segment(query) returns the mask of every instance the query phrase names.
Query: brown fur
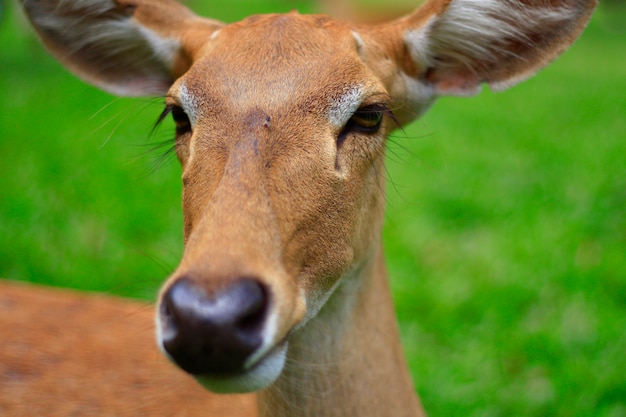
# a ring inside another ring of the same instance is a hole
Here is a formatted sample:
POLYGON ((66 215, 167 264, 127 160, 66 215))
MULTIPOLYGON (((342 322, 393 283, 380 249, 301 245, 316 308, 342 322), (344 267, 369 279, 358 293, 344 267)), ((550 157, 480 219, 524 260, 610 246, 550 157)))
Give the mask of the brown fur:
POLYGON ((158 350, 154 341, 154 315, 152 306, 128 300, 100 295, 91 295, 68 290, 46 288, 0 280, 0 415, 10 417, 40 416, 51 417, 87 416, 109 417, 166 416, 200 416, 205 415, 247 417, 255 415, 253 396, 218 396, 207 392, 192 379, 171 365, 158 350))
MULTIPOLYGON (((258 393, 258 412, 262 417, 383 416, 418 416, 423 414, 409 377, 401 348, 383 260, 381 239, 384 205, 384 149, 387 135, 396 125, 386 116, 379 131, 345 130, 359 106, 388 106, 402 125, 420 116, 440 94, 472 95, 484 82, 502 89, 516 83, 556 57, 581 31, 596 3, 576 0, 548 3, 541 1, 512 2, 481 2, 433 0, 411 15, 381 26, 349 25, 324 16, 303 16, 296 14, 255 16, 230 25, 199 18, 169 0, 84 1, 79 4, 100 8, 100 14, 73 19, 78 10, 54 7, 56 0, 28 1, 24 3, 37 29, 54 54, 81 77, 111 92, 130 95, 167 94, 166 104, 185 110, 192 128, 180 131, 176 149, 183 168, 183 209, 185 220, 185 252, 180 264, 164 285, 163 291, 184 278, 212 295, 242 277, 251 277, 267 288, 270 301, 264 348, 269 352, 289 344, 279 376, 258 393), (127 36, 134 49, 119 48, 119 36, 127 36), (105 62, 94 60, 93 48, 102 52, 105 62), (100 31, 94 34, 93 20, 100 31)), ((82 339, 69 337, 56 343, 78 351, 64 352, 54 374, 59 380, 84 378, 85 361, 102 354, 83 356, 82 339)), ((95 301, 75 324, 83 328, 87 319, 101 327, 121 316, 105 302, 95 301)), ((134 330, 126 329, 111 342, 112 358, 132 362, 137 352, 134 330)), ((147 372, 171 382, 180 379, 165 365, 151 362, 116 368, 121 379, 128 372, 147 372)), ((60 301, 42 296, 42 309, 54 311, 55 322, 71 328, 74 319, 65 307, 72 297, 60 301)), ((121 407, 143 396, 121 393, 118 398, 104 390, 102 408, 114 399, 121 407)), ((192 385, 174 397, 181 407, 192 403, 183 396, 192 394, 192 385)), ((74 404, 82 393, 72 389, 65 397, 74 404)), ((220 380, 206 376, 202 382, 219 388, 220 380)), ((93 340, 107 335, 100 327, 93 340)), ((85 349, 101 350, 99 342, 85 349)), ((254 383, 253 371, 243 375, 254 383)), ((27 330, 30 318, 20 324, 27 330)))

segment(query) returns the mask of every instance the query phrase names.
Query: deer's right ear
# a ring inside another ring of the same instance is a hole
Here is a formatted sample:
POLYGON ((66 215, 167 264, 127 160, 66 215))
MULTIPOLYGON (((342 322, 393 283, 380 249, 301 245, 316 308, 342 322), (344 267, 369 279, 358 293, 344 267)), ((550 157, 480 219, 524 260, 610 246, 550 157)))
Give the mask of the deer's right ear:
POLYGON ((82 79, 104 90, 117 95, 134 96, 164 95, 174 80, 187 71, 193 59, 193 55, 199 47, 188 34, 193 31, 197 39, 199 31, 208 36, 223 25, 219 22, 198 17, 181 5, 172 0, 164 0, 157 2, 147 2, 143 0, 84 0, 78 1, 56 0, 23 0, 24 8, 42 40, 55 57, 82 79))

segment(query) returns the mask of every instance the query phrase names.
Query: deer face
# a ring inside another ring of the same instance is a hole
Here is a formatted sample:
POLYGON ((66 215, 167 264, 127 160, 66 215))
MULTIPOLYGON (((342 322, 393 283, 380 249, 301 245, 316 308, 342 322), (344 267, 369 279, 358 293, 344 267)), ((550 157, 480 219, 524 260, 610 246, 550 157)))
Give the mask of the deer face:
MULTIPOLYGON (((198 17, 172 0, 85 0, 81 1, 25 0, 23 5, 46 45, 57 57, 82 78, 110 92, 125 95, 166 95, 166 114, 171 113, 177 125, 176 151, 183 167, 183 199, 185 250, 181 263, 163 287, 159 297, 157 319, 159 345, 171 359, 214 391, 248 391, 263 388, 278 378, 284 366, 290 340, 317 317, 340 287, 350 285, 338 304, 347 304, 360 291, 359 280, 379 249, 384 197, 383 149, 394 118, 400 125, 415 119, 440 95, 472 95, 484 83, 501 90, 527 78, 562 52, 581 32, 595 7, 595 1, 493 0, 430 0, 410 15, 386 24, 369 26, 347 25, 322 16, 276 15, 258 16, 230 25, 198 17)), ((349 306, 332 318, 342 318, 349 314, 349 306)), ((348 329, 354 334, 368 329, 348 329)))
POLYGON ((379 246, 384 201, 383 152, 391 105, 387 90, 359 56, 359 36, 327 19, 291 14, 257 17, 221 29, 207 43, 200 58, 169 90, 166 102, 178 126, 177 152, 183 168, 183 209, 185 221, 185 251, 181 264, 165 286, 161 297, 160 323, 165 351, 184 368, 201 377, 212 390, 257 389, 272 381, 280 372, 290 334, 314 317, 342 279, 355 273, 379 246), (252 375, 257 368, 266 370, 263 378, 240 378, 241 374, 252 375), (218 305, 228 310, 230 317, 220 328, 222 311, 218 305), (192 313, 189 304, 199 306, 192 313))

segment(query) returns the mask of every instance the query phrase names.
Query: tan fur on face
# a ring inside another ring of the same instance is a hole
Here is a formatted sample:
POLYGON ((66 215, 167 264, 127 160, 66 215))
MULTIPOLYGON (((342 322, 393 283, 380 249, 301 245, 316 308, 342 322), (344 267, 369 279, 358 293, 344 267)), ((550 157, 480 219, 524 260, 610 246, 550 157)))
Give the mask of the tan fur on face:
POLYGON ((326 18, 291 15, 259 17, 224 28, 203 50, 204 55, 168 94, 175 100, 180 100, 183 85, 185 101, 196 103, 188 111, 195 122, 194 133, 185 145, 190 151, 183 170, 183 206, 185 215, 186 249, 181 266, 174 276, 207 276, 204 286, 221 285, 215 278, 227 279, 247 275, 259 277, 275 291, 278 325, 274 343, 283 338, 303 319, 306 312, 316 311, 337 279, 354 268, 377 248, 382 215, 382 134, 375 138, 354 138, 340 150, 336 149, 335 138, 342 126, 333 121, 344 108, 357 106, 363 101, 387 97, 384 88, 361 62, 352 33, 326 18), (239 56, 247 61, 214 59, 230 53, 234 35, 241 48, 239 56), (268 26, 281 34, 276 41, 257 42, 268 26), (358 86, 333 76, 338 67, 348 77, 361 80, 358 86), (353 89, 359 90, 359 98, 345 99, 353 89), (318 46, 332 41, 335 47, 323 49, 318 46), (294 36, 290 32, 305 33, 309 36, 294 36))
MULTIPOLYGON (((402 353, 385 269, 381 240, 384 203, 384 148, 388 132, 421 116, 440 95, 473 95, 485 83, 496 89, 507 88, 536 72, 569 46, 581 32, 595 6, 595 0, 430 0, 408 16, 380 25, 351 25, 323 16, 303 16, 296 14, 254 16, 230 25, 198 17, 172 0, 24 0, 24 7, 47 47, 78 76, 108 91, 123 95, 167 95, 165 103, 183 119, 176 147, 182 167, 185 252, 180 264, 165 284, 162 291, 183 278, 212 296, 243 277, 258 282, 267 294, 261 346, 246 358, 245 371, 220 386, 224 379, 201 375, 197 380, 216 390, 260 390, 257 407, 262 417, 344 417, 417 416, 423 413, 413 390, 402 353), (365 111, 384 117, 379 129, 369 129, 365 111)), ((112 314, 116 312, 91 300, 95 313, 112 314)), ((119 340, 131 340, 131 330, 121 330, 119 340)), ((61 296, 61 304, 72 303, 73 297, 61 296)), ((58 310, 53 299, 40 302, 58 310)), ((80 351, 67 351, 81 359, 80 351)))

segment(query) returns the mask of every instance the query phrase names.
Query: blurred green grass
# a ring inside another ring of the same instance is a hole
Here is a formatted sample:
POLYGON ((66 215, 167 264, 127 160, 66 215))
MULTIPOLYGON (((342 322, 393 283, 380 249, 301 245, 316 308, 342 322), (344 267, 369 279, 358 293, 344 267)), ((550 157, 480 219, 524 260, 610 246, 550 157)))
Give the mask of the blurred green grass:
MULTIPOLYGON (((601 7, 585 34, 563 57, 532 79, 504 94, 484 93, 472 99, 442 99, 424 118, 394 135, 389 146, 389 196, 385 243, 404 344, 418 390, 430 415, 495 416, 626 416, 626 99, 626 30, 614 23, 626 21, 626 12, 601 7)), ((0 277, 152 299, 163 278, 174 268, 182 251, 179 169, 175 160, 158 161, 163 150, 150 150, 170 136, 171 124, 149 139, 149 131, 161 108, 160 100, 116 99, 74 79, 44 51, 21 18, 14 3, 8 3, 0 26, 0 92, 0 277)), ((265 11, 314 10, 313 4, 283 0, 233 0, 226 5, 195 3, 206 14, 227 22, 265 11)))

